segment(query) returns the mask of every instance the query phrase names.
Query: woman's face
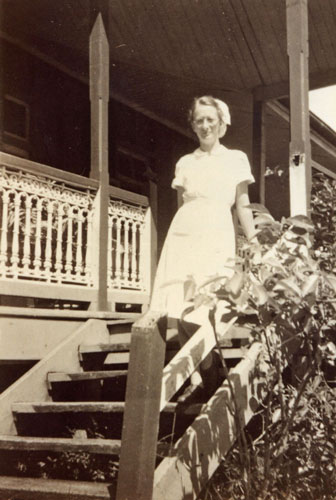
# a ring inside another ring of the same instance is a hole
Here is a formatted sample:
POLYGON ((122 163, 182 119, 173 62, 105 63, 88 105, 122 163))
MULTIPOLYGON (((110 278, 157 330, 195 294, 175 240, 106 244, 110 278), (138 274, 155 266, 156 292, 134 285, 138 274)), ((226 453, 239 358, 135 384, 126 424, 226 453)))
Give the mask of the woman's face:
POLYGON ((193 118, 192 127, 198 138, 201 146, 211 146, 215 144, 219 139, 220 120, 218 114, 217 109, 213 106, 209 105, 197 104, 194 111, 193 118))

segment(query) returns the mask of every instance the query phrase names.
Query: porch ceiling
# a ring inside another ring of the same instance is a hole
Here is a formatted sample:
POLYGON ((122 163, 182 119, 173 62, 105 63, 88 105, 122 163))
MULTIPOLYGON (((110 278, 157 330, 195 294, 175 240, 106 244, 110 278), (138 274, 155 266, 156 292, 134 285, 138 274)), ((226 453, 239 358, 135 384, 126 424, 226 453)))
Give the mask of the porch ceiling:
MULTIPOLYGON (((186 105, 195 94, 212 93, 219 96, 229 93, 238 98, 241 93, 253 91, 261 97, 278 97, 288 94, 288 77, 286 35, 286 0, 57 0, 1 0, 1 36, 36 50, 82 77, 88 78, 88 41, 92 22, 100 8, 103 12, 110 45, 111 75, 111 90, 113 95, 163 119, 179 125, 186 105)), ((334 33, 336 22, 336 4, 334 0, 308 0, 309 9, 310 87, 314 88, 336 83, 336 44, 334 33)))

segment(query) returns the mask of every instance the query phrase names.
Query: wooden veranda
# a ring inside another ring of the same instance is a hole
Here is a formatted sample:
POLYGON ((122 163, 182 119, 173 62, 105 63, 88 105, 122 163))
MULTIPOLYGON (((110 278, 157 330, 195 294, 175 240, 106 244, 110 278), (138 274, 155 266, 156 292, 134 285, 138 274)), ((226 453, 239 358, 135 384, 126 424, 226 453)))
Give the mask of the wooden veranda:
MULTIPOLYGON (((154 1, 114 0, 69 0, 65 2, 17 0, 2 3, 0 40, 26 52, 86 85, 90 96, 91 118, 91 152, 90 175, 86 178, 7 153, 17 146, 5 142, 11 137, 2 124, 1 151, 1 206, 0 291, 5 295, 34 299, 43 298, 89 303, 87 311, 43 311, 32 308, 1 308, 12 330, 43 317, 58 340, 53 342, 40 332, 41 354, 34 366, 0 395, 1 412, 0 447, 3 452, 37 452, 88 453, 120 457, 118 484, 16 477, 3 474, 0 478, 0 499, 56 499, 179 500, 196 498, 234 442, 237 430, 229 410, 231 396, 226 380, 206 405, 180 410, 174 401, 175 395, 216 342, 207 325, 201 326, 189 343, 177 352, 173 328, 168 328, 164 310, 144 315, 117 311, 116 303, 138 304, 143 313, 148 304, 156 260, 156 230, 160 188, 149 175, 147 197, 110 185, 108 154, 108 101, 113 98, 185 137, 191 137, 182 118, 192 96, 211 93, 228 101, 238 128, 249 136, 250 154, 258 187, 256 197, 262 201, 265 196, 266 145, 265 116, 267 105, 290 122, 289 170, 291 215, 308 214, 312 165, 335 175, 335 170, 312 161, 308 101, 308 90, 336 83, 336 47, 333 36, 336 7, 332 0, 173 0, 154 1), (55 424, 77 415, 106 417, 107 438, 90 438, 83 422, 74 426, 76 432, 65 437, 61 429, 45 436, 49 423, 29 431, 29 421, 47 416, 55 424), (158 442, 160 419, 175 417, 181 412, 184 420, 193 420, 168 450, 158 442), (117 382, 116 395, 103 394, 106 381, 117 382), (289 108, 273 100, 289 97, 289 108), (119 436, 112 436, 110 416, 119 436), (156 468, 158 450, 165 456, 156 468), (120 395, 127 379, 126 400, 120 395), (210 433, 217 428, 216 440, 210 433), (64 387, 71 387, 64 397, 64 387)), ((246 328, 236 327, 234 318, 221 326, 221 340, 240 339, 239 348, 226 351, 227 356, 241 361, 229 372, 241 403, 241 416, 245 425, 253 414, 251 395, 262 397, 262 381, 253 373, 261 346, 253 343, 245 357, 240 347, 250 336, 246 328)), ((336 144, 327 143, 331 157, 336 158, 336 144)), ((19 343, 19 335, 13 337, 11 353, 19 343)), ((229 139, 237 146, 240 139, 232 135, 229 139)))
MULTIPOLYGON (((292 119, 298 120, 301 115, 300 109, 305 106, 304 113, 307 121, 308 59, 309 54, 309 90, 335 83, 335 49, 333 39, 333 27, 335 19, 335 6, 331 0, 288 1, 282 0, 235 0, 136 2, 132 0, 111 2, 103 0, 53 3, 47 0, 37 0, 28 3, 23 0, 16 0, 15 5, 9 1, 2 4, 2 39, 21 47, 79 80, 88 83, 88 40, 93 21, 101 10, 110 48, 110 98, 118 100, 183 134, 190 135, 185 120, 185 112, 192 96, 207 93, 214 93, 231 104, 235 128, 244 130, 254 116, 253 165, 259 181, 263 158, 261 149, 262 110, 265 102, 291 95, 292 119), (306 81, 306 87, 298 84, 306 81)), ((302 131, 301 138, 291 138, 295 155, 299 143, 302 150, 302 131)), ((300 123, 292 123, 292 128, 299 129, 300 123)))

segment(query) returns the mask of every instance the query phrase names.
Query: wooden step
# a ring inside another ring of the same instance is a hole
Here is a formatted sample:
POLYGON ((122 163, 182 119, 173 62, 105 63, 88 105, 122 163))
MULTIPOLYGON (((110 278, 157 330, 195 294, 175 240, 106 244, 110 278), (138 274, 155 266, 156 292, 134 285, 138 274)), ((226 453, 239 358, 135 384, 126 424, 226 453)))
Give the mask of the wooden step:
MULTIPOLYGON (((116 342, 114 341, 106 344, 82 345, 79 348, 79 352, 80 356, 89 354, 106 353, 129 352, 130 346, 130 341, 125 340, 124 342, 120 341, 116 342)), ((175 350, 180 348, 178 341, 175 339, 170 340, 172 341, 167 342, 167 350, 175 350)))
MULTIPOLYGON (((79 345, 79 361, 84 371, 103 371, 107 368, 104 363, 106 357, 109 353, 113 353, 115 356, 115 361, 111 364, 116 365, 123 365, 128 364, 130 342, 126 340, 125 342, 123 341, 88 345, 79 345)), ((118 339, 121 340, 120 336, 118 333, 118 339)), ((118 366, 119 370, 124 367, 118 366)))
MULTIPOLYGON (((129 357, 130 341, 125 340, 125 342, 113 342, 105 344, 85 345, 80 345, 79 352, 80 360, 83 361, 84 356, 91 355, 107 355, 103 359, 104 365, 125 364, 129 363, 129 357)), ((243 358, 243 352, 239 350, 239 347, 229 348, 233 345, 232 340, 249 340, 250 330, 246 328, 239 327, 228 337, 221 339, 220 344, 225 358, 243 358)), ((180 348, 178 340, 174 337, 167 342, 167 361, 173 358, 180 348)))
POLYGON ((106 355, 104 362, 104 367, 108 366, 119 365, 128 364, 129 362, 129 356, 130 356, 129 352, 120 352, 116 353, 114 352, 106 355))
POLYGON ((0 496, 1 500, 109 500, 113 498, 111 490, 113 487, 108 484, 77 481, 56 480, 42 479, 34 479, 23 477, 0 476, 0 496))
POLYGON ((103 439, 90 439, 86 438, 82 439, 74 438, 52 438, 48 437, 44 438, 38 437, 14 436, 0 436, 0 450, 11 450, 42 451, 65 452, 85 452, 98 454, 115 455, 120 455, 121 441, 119 440, 103 439))
MULTIPOLYGON (((112 370, 115 365, 120 369, 123 365, 127 365, 129 362, 130 341, 120 342, 114 342, 105 344, 83 345, 79 346, 79 358, 82 366, 85 371, 105 370, 109 366, 112 370)), ((167 342, 166 353, 166 363, 172 359, 180 347, 176 338, 173 338, 167 342)), ((119 334, 118 337, 120 339, 119 334)))
MULTIPOLYGON (((130 343, 132 334, 131 332, 132 328, 130 327, 128 332, 126 328, 124 331, 119 331, 116 327, 116 331, 112 331, 112 335, 111 333, 110 338, 111 343, 130 343)), ((168 344, 176 342, 178 342, 178 333, 176 328, 169 328, 168 327, 166 336, 167 342, 168 344)), ((127 323, 131 325, 131 321, 127 323)), ((109 329, 110 331, 110 326, 109 329)))
POLYGON ((79 348, 79 355, 88 354, 106 353, 129 352, 130 342, 119 342, 121 343, 113 342, 105 344, 85 345, 81 345, 79 348))
POLYGON ((98 371, 76 372, 72 373, 52 372, 48 373, 47 378, 48 384, 57 383, 67 382, 86 381, 96 380, 113 379, 127 377, 127 370, 113 370, 115 371, 108 370, 103 371, 98 371))
POLYGON ((112 339, 114 335, 123 334, 128 334, 130 337, 130 334, 134 320, 132 319, 121 319, 119 320, 110 320, 106 322, 111 337, 112 339))
POLYGON ((106 401, 110 402, 115 401, 123 401, 125 396, 127 377, 127 370, 101 370, 99 371, 90 371, 69 373, 59 372, 50 372, 47 376, 48 390, 54 402, 78 401, 106 401))
POLYGON ((118 413, 123 412, 125 403, 123 402, 115 402, 111 403, 107 402, 35 402, 27 402, 21 403, 20 402, 12 404, 12 409, 13 413, 63 413, 67 412, 76 413, 80 412, 101 413, 118 413))
MULTIPOLYGON (((129 360, 129 353, 123 352, 112 352, 107 354, 104 361, 104 365, 124 364, 128 364, 129 360)), ((244 355, 244 351, 239 348, 235 348, 225 347, 221 349, 224 359, 241 359, 244 355)), ((167 353, 166 362, 170 361, 177 354, 179 350, 172 350, 167 353)))
MULTIPOLYGON (((0 451, 45 451, 57 453, 66 453, 64 452, 81 453, 85 452, 91 454, 114 455, 120 455, 121 445, 121 440, 94 438, 56 438, 46 437, 24 436, 0 436, 0 451)), ((163 442, 159 442, 157 448, 159 456, 167 456, 169 453, 169 446, 163 442)))
MULTIPOLYGON (((14 414, 46 414, 55 413, 59 414, 64 413, 123 413, 125 406, 125 402, 23 402, 13 403, 12 410, 14 414)), ((175 413, 185 415, 198 415, 203 407, 203 403, 198 403, 190 405, 183 405, 175 403, 168 403, 163 411, 166 413, 175 413)))
MULTIPOLYGON (((31 402, 29 403, 16 403, 12 405, 13 417, 18 434, 22 436, 29 436, 70 438, 74 432, 85 429, 89 436, 115 440, 121 440, 123 418, 125 406, 125 402, 51 402, 37 403, 31 402)), ((204 407, 201 403, 191 405, 168 403, 160 417, 159 439, 165 442, 167 437, 174 435, 174 439, 178 439, 204 407)), ((162 455, 166 454, 162 452, 157 452, 162 455)))

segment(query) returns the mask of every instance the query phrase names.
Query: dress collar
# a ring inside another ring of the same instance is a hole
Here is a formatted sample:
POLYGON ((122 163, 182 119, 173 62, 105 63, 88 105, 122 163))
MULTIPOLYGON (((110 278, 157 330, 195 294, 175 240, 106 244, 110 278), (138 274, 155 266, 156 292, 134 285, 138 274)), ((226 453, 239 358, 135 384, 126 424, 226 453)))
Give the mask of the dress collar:
POLYGON ((220 144, 215 150, 211 152, 203 151, 200 147, 195 150, 194 153, 193 153, 196 158, 199 158, 207 156, 220 156, 227 151, 227 149, 224 145, 220 144))

